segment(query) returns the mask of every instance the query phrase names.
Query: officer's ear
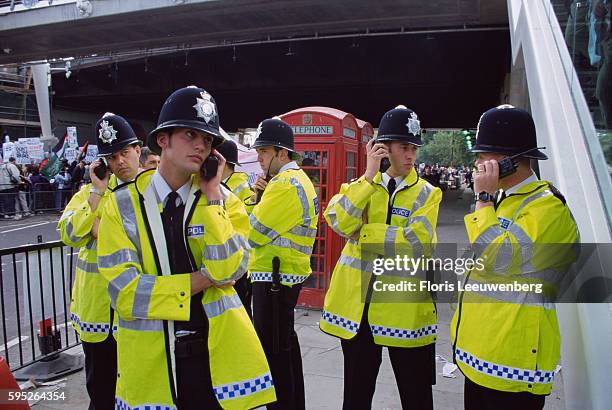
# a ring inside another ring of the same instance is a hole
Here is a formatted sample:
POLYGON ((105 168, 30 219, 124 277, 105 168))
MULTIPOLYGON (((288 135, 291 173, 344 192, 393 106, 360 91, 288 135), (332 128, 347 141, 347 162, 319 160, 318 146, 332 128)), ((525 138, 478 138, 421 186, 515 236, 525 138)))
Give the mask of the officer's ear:
POLYGON ((170 146, 170 136, 169 132, 164 131, 160 131, 156 136, 157 143, 162 150, 163 150, 169 146, 170 146))

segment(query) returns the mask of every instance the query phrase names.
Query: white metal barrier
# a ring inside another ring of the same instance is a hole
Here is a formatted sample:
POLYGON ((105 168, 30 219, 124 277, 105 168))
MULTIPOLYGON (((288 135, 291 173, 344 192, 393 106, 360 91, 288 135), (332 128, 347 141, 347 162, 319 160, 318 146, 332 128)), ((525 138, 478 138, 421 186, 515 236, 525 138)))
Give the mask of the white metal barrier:
MULTIPOLYGON (((584 243, 612 243, 610 227, 611 220, 612 188, 605 161, 586 102, 577 81, 577 77, 560 28, 549 0, 508 0, 508 7, 514 68, 526 72, 530 108, 536 124, 539 144, 547 147, 548 161, 540 161, 540 168, 542 177, 553 182, 564 193, 576 219, 584 243)), ((612 402, 612 392, 609 372, 612 367, 612 303, 594 304, 558 304, 558 314, 562 335, 562 356, 565 403, 566 409, 609 409, 612 402)), ((610 255, 601 255, 602 260, 607 257, 609 262, 610 255)))

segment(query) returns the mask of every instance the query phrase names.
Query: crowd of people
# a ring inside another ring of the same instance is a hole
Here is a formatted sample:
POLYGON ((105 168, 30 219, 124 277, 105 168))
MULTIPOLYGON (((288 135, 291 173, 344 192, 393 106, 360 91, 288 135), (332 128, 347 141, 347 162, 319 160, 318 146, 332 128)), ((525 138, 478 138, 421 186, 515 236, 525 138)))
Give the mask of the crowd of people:
POLYGON ((443 166, 437 163, 432 165, 425 163, 421 163, 417 167, 420 177, 426 180, 434 186, 438 187, 443 191, 450 189, 459 189, 463 186, 473 190, 473 172, 475 171, 472 167, 464 166, 443 166))
MULTIPOLYGON (((15 157, 9 157, 6 162, 0 162, 0 219, 18 220, 46 211, 57 211, 62 212, 74 194, 79 191, 82 186, 91 183, 90 172, 90 165, 81 158, 70 162, 66 159, 62 159, 59 173, 50 178, 42 174, 38 164, 17 165, 15 157)), ((145 147, 140 158, 140 166, 142 170, 156 167, 160 158, 145 147)))

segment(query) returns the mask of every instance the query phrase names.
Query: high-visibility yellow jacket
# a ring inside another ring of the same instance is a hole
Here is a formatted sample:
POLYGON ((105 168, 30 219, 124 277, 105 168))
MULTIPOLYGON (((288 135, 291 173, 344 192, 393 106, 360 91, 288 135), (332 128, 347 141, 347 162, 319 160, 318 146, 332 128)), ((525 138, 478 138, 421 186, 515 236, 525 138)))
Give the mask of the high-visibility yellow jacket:
MULTIPOLYGON (((97 240, 91 233, 95 219, 99 216, 113 189, 117 187, 117 180, 115 175, 111 175, 106 193, 100 200, 99 204, 95 211, 91 210, 88 200, 90 193, 91 184, 84 185, 72 198, 66 207, 58 223, 58 229, 62 243, 75 248, 80 248, 76 263, 76 268, 70 308, 72 325, 83 341, 92 343, 104 341, 110 332, 111 328, 111 312, 110 301, 107 291, 108 282, 99 274, 97 263, 97 240)), ((113 335, 116 331, 116 320, 114 320, 113 335)))
POLYGON ((246 210, 249 215, 252 211, 253 205, 249 205, 248 203, 254 192, 251 188, 248 182, 248 174, 241 172, 233 172, 228 178, 225 182, 225 184, 229 189, 233 193, 245 204, 246 210))
POLYGON ((250 216, 249 244, 252 248, 252 256, 249 265, 250 276, 253 282, 262 281, 272 282, 272 258, 278 256, 280 260, 280 279, 282 284, 289 286, 304 282, 311 272, 310 258, 315 237, 317 232, 318 212, 318 200, 313 184, 305 173, 293 162, 283 167, 280 173, 270 180, 259 202, 254 208, 250 216))
MULTIPOLYGON (((162 204, 150 182, 153 170, 141 173, 134 182, 121 189, 116 190, 105 208, 99 230, 98 262, 101 274, 109 281, 108 293, 119 316, 118 347, 118 372, 116 402, 117 408, 161 408, 175 409, 176 390, 174 321, 189 321, 191 288, 189 272, 174 274, 170 271, 167 247, 161 218, 162 204)), ((215 394, 223 408, 240 409, 257 407, 275 401, 275 391, 266 358, 252 324, 234 289, 230 286, 222 288, 210 287, 203 292, 202 305, 209 322, 208 344, 211 376, 215 394)), ((245 233, 233 227, 246 226, 247 216, 237 197, 222 187, 226 198, 225 206, 215 205, 208 206, 206 198, 199 189, 199 182, 194 175, 188 201, 185 205, 184 224, 191 266, 218 284, 226 283, 239 277, 245 272, 249 257, 245 233)))
POLYGON ((463 280, 470 285, 516 284, 534 286, 531 290, 523 291, 519 289, 507 291, 479 287, 460 293, 458 306, 450 326, 455 360, 464 375, 477 384, 492 389, 510 392, 529 392, 535 394, 550 394, 552 387, 556 368, 560 355, 560 338, 554 302, 555 287, 576 257, 579 232, 569 209, 556 189, 544 181, 535 181, 525 185, 499 203, 498 207, 484 207, 466 216, 465 221, 468 237, 476 258, 482 258, 484 269, 470 271, 463 280), (537 293, 535 287, 542 284, 542 293, 537 293))
POLYGON ((349 238, 333 271, 330 287, 326 294, 320 327, 325 332, 344 339, 351 339, 357 334, 364 311, 366 290, 371 286, 373 290, 367 318, 376 344, 387 346, 406 347, 424 346, 435 342, 437 333, 437 313, 431 297, 427 292, 405 292, 394 296, 387 292, 375 292, 381 289, 376 283, 396 284, 402 281, 417 281, 416 277, 393 275, 397 272, 384 273, 379 276, 373 275, 373 259, 379 256, 392 258, 399 254, 415 259, 431 255, 436 241, 436 228, 441 191, 419 178, 414 168, 396 188, 390 210, 388 205, 390 195, 382 182, 382 174, 378 173, 371 184, 362 177, 341 187, 341 191, 331 199, 324 213, 326 221, 335 232, 347 238, 360 229, 359 241, 349 238), (391 211, 390 224, 386 220, 391 211))

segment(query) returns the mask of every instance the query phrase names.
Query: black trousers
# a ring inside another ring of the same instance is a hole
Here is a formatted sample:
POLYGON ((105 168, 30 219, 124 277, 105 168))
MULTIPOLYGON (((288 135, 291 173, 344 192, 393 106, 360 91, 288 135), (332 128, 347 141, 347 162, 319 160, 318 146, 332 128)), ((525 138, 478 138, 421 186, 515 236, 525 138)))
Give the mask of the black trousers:
POLYGON ((222 409, 214 393, 210 371, 209 354, 207 343, 207 335, 200 334, 194 337, 181 338, 177 338, 175 344, 176 372, 176 378, 178 398, 178 410, 184 410, 215 409, 222 409))
POLYGON ((94 343, 82 342, 83 349, 85 356, 86 386, 90 399, 89 410, 111 410, 115 408, 115 391, 117 375, 117 349, 116 342, 113 336, 109 335, 103 342, 94 343))
MULTIPOLYGON (((341 340, 341 344, 344 358, 344 393, 343 410, 371 410, 377 377, 382 360, 382 346, 375 344, 369 324, 365 317, 365 312, 359 330, 355 337, 349 340, 341 340)), ((426 346, 411 348, 388 347, 389 355, 396 380, 403 409, 433 409, 432 384, 435 384, 435 345, 431 344, 426 346)))
POLYGON ((512 410, 516 409, 525 410, 540 410, 544 407, 546 395, 537 395, 527 392, 505 392, 487 388, 479 385, 473 382, 466 377, 464 387, 464 406, 466 410, 512 410))
POLYGON ((239 279, 235 282, 234 288, 237 293, 249 316, 252 318, 252 310, 251 306, 252 296, 252 285, 249 279, 246 274, 239 279))
POLYGON ((300 348, 297 335, 294 329, 294 311, 302 285, 296 285, 292 287, 282 286, 277 295, 273 294, 270 282, 253 282, 253 313, 254 325, 262 344, 271 370, 276 392, 277 402, 266 406, 270 409, 289 410, 293 409, 300 410, 305 409, 304 381, 300 348), (276 325, 278 330, 278 352, 274 352, 274 329, 276 325), (274 324, 274 297, 278 297, 278 307, 277 311, 278 321, 274 324))

